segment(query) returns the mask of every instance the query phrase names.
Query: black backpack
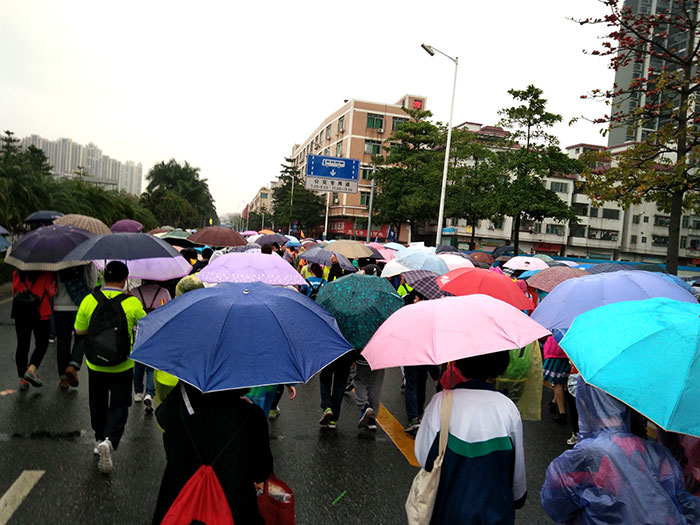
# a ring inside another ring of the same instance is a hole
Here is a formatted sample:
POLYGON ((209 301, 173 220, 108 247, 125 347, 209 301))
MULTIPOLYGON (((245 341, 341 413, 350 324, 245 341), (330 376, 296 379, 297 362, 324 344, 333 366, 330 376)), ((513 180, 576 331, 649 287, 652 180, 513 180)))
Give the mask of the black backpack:
POLYGON ((311 298, 311 299, 315 301, 317 296, 320 289, 327 282, 323 281, 313 284, 307 279, 305 279, 307 283, 307 284, 311 290, 309 295, 307 296, 311 298))
POLYGON ((93 364, 101 366, 113 366, 124 362, 130 354, 131 348, 131 340, 129 332, 127 319, 121 303, 131 296, 122 293, 110 299, 99 290, 91 293, 98 303, 93 312, 89 323, 85 353, 88 360, 93 364))
POLYGON ((24 281, 21 282, 28 288, 15 294, 14 293, 11 311, 11 318, 29 321, 37 321, 40 319, 39 308, 45 297, 47 291, 45 290, 41 297, 40 297, 29 290, 29 285, 24 281))

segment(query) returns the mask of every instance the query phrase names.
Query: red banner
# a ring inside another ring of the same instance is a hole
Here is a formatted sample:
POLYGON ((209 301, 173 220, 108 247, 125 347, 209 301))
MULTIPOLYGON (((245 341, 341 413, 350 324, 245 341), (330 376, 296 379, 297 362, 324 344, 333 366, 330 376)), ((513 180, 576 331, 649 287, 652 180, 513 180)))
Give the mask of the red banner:
MULTIPOLYGON (((362 237, 366 238, 367 234, 367 229, 353 229, 354 222, 351 220, 333 220, 329 222, 329 232, 332 233, 348 235, 349 236, 362 237)), ((388 227, 384 225, 379 229, 371 230, 370 238, 373 238, 385 239, 387 233, 388 227)))

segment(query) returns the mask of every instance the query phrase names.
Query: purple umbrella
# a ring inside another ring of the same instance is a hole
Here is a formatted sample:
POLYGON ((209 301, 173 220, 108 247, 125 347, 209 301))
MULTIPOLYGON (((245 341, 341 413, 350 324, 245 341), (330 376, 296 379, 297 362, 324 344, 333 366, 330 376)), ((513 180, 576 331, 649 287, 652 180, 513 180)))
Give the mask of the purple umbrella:
POLYGON ((441 275, 435 272, 424 270, 413 270, 402 274, 407 284, 413 288, 427 299, 439 299, 443 297, 451 296, 454 295, 441 289, 437 283, 437 279, 441 275))
POLYGON ((79 245, 94 237, 92 233, 74 226, 51 225, 41 227, 25 234, 8 250, 5 261, 21 270, 56 271, 85 263, 69 259, 63 260, 66 254, 79 245))
POLYGON ((256 231, 250 230, 247 230, 239 232, 241 235, 245 237, 253 235, 257 235, 259 233, 256 231))
POLYGON ((143 225, 139 222, 135 220, 129 219, 124 219, 115 222, 109 229, 114 233, 140 233, 143 229, 143 225))
POLYGON ((266 234, 259 237, 254 241, 261 246, 268 244, 276 243, 281 246, 289 241, 287 237, 281 234, 276 233, 272 234, 266 234))
POLYGON ((201 281, 213 283, 232 282, 240 283, 259 282, 274 285, 303 285, 307 282, 294 268, 281 257, 274 254, 269 254, 246 252, 241 253, 233 252, 218 257, 212 261, 203 269, 199 272, 198 277, 201 281))
POLYGON ((640 271, 618 271, 580 277, 562 282, 551 291, 539 304, 530 317, 551 331, 557 340, 561 339, 578 315, 598 307, 616 302, 642 300, 654 297, 664 297, 685 302, 696 303, 697 301, 691 293, 659 274, 640 271))
POLYGON ((300 259, 304 259, 312 263, 316 263, 325 266, 331 266, 331 256, 335 253, 339 264, 342 269, 347 271, 354 272, 357 270, 351 262, 343 255, 332 251, 332 244, 328 248, 324 248, 317 246, 310 248, 299 256, 300 259))
MULTIPOLYGON (((166 281, 172 279, 184 277, 189 274, 192 268, 190 264, 181 256, 171 258, 163 257, 129 260, 123 260, 129 270, 129 278, 138 279, 146 279, 158 281, 166 281)), ((100 270, 104 270, 105 260, 95 260, 94 262, 100 270)), ((107 263, 111 262, 108 258, 107 263)))

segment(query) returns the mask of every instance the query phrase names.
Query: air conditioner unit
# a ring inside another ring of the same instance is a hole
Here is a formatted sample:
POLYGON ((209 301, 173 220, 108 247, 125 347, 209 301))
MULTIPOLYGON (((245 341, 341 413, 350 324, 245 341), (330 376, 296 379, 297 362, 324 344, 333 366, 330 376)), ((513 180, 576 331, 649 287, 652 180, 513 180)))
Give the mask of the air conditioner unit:
POLYGON ((384 133, 384 129, 382 128, 378 128, 377 131, 379 134, 383 134, 384 133))

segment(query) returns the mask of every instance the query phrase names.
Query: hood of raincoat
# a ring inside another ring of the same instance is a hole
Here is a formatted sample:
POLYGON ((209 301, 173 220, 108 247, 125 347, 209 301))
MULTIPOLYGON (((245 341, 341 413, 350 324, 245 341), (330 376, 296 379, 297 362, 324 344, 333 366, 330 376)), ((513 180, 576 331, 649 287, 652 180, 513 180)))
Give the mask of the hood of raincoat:
POLYGON ((576 403, 579 419, 579 437, 582 439, 596 437, 601 431, 608 430, 630 433, 630 410, 628 406, 614 398, 605 392, 593 386, 588 385, 580 375, 577 380, 576 403))

